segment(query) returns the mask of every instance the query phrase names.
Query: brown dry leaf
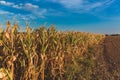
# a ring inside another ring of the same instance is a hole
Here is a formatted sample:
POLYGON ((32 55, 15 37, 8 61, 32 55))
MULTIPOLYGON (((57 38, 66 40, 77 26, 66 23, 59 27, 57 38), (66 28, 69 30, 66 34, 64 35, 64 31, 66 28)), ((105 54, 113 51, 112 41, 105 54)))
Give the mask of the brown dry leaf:
POLYGON ((4 45, 3 44, 1 39, 0 42, 0 46, 4 45))
POLYGON ((15 29, 19 28, 18 27, 18 25, 16 23, 12 29, 12 33, 14 33, 15 29))
POLYGON ((26 29, 27 34, 28 33, 32 32, 31 31, 31 30, 28 26, 26 29))
POLYGON ((7 23, 7 27, 6 32, 10 32, 10 29, 11 25, 9 21, 7 23))
POLYGON ((16 56, 12 56, 11 59, 13 62, 16 60, 16 56))
POLYGON ((2 72, 0 72, 0 79, 5 77, 5 74, 2 72))
POLYGON ((7 37, 10 41, 10 36, 8 32, 5 33, 6 39, 7 37))
POLYGON ((0 68, 0 80, 6 76, 7 75, 4 69, 2 68, 0 68))
POLYGON ((41 53, 41 58, 43 61, 44 57, 41 53))
POLYGON ((14 33, 15 29, 15 27, 12 28, 12 33, 14 33))

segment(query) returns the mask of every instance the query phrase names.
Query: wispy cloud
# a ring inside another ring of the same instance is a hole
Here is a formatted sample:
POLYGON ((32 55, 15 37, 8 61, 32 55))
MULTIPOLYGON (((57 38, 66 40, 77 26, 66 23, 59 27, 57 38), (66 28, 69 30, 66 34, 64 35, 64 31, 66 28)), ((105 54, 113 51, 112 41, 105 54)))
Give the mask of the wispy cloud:
POLYGON ((21 14, 17 14, 15 17, 19 20, 19 19, 22 20, 31 20, 36 19, 35 15, 34 17, 33 14, 29 14, 25 15, 21 14))
POLYGON ((86 3, 85 6, 83 6, 82 10, 87 11, 93 10, 94 9, 99 8, 104 5, 103 4, 102 2, 97 2, 95 3, 86 3))
MULTIPOLYGON (((30 3, 23 3, 25 4, 22 3, 16 4, 12 2, 8 2, 3 0, 1 2, 0 0, 0 4, 6 6, 12 7, 12 8, 24 10, 30 12, 32 12, 30 13, 34 15, 32 16, 37 16, 43 18, 44 18, 44 15, 47 11, 47 9, 41 8, 37 5, 30 3)), ((7 11, 5 12, 1 11, 0 15, 1 14, 6 13, 4 14, 9 14, 9 12, 7 11)))
POLYGON ((31 4, 33 3, 29 3, 21 4, 23 3, 17 4, 16 4, 13 2, 9 2, 2 0, 1 2, 0 0, 0 4, 6 6, 8 6, 19 9, 25 9, 27 10, 36 9, 40 7, 37 5, 31 4))
POLYGON ((33 16, 37 16, 42 18, 46 17, 44 16, 47 12, 47 9, 43 8, 41 8, 37 5, 31 4, 32 3, 27 3, 23 5, 22 8, 27 11, 31 12, 33 15, 33 16))
POLYGON ((12 7, 18 9, 22 9, 23 8, 23 4, 21 2, 20 4, 16 4, 12 5, 12 7))
POLYGON ((2 0, 1 2, 0 0, 0 2, 1 5, 10 6, 15 4, 11 2, 7 2, 2 0))
POLYGON ((105 7, 109 5, 115 1, 113 0, 106 0, 102 1, 100 0, 92 2, 88 0, 47 0, 47 1, 55 3, 59 3, 60 4, 64 6, 62 7, 64 7, 71 10, 76 11, 87 11, 92 10, 96 8, 105 7))
POLYGON ((9 14, 15 14, 13 13, 8 11, 0 10, 0 14, 2 15, 9 14))
POLYGON ((26 4, 22 4, 14 5, 14 8, 21 9, 23 9, 32 13, 34 15, 32 16, 37 16, 43 18, 44 18, 44 15, 47 11, 47 9, 41 8, 37 5, 35 5, 31 3, 24 3, 26 4))
POLYGON ((53 0, 53 2, 57 2, 63 5, 64 7, 69 8, 79 8, 79 6, 81 6, 83 2, 83 0, 53 0))
POLYGON ((23 4, 21 3, 19 4, 15 4, 11 6, 14 8, 21 9, 30 10, 39 9, 39 6, 37 5, 35 5, 31 3, 27 3, 23 4))
POLYGON ((29 3, 25 3, 27 4, 24 4, 23 8, 27 10, 32 10, 40 8, 38 7, 40 6, 29 3))

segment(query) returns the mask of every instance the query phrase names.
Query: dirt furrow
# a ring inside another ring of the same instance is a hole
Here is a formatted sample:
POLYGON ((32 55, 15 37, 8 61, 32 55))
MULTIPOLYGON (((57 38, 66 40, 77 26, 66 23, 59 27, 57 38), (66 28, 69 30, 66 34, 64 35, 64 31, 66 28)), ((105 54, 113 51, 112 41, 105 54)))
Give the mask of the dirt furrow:
POLYGON ((111 77, 111 79, 109 80, 120 80, 120 36, 108 36, 105 38, 104 45, 104 50, 103 54, 106 64, 107 71, 108 71, 111 77))

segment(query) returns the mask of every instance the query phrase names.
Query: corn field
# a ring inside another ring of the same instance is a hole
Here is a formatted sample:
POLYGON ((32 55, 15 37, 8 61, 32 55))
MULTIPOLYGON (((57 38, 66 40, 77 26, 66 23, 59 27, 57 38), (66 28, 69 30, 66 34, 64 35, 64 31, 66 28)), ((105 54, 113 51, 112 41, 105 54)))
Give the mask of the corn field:
POLYGON ((58 31, 52 26, 49 28, 42 27, 42 26, 38 29, 32 30, 28 25, 26 28, 26 32, 19 32, 18 27, 20 26, 17 24, 11 25, 9 21, 8 21, 6 25, 6 29, 0 33, 0 80, 92 80, 94 79, 91 75, 94 68, 95 55, 97 50, 97 46, 101 43, 105 36, 104 35, 96 34, 90 34, 90 33, 66 31, 62 32, 58 31))

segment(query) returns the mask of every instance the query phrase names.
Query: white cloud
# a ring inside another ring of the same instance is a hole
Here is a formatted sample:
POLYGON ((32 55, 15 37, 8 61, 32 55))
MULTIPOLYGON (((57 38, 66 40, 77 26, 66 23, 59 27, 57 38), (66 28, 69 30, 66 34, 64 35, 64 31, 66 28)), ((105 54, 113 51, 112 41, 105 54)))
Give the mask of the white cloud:
POLYGON ((0 10, 0 14, 4 15, 9 14, 15 14, 13 13, 8 11, 0 10))
POLYGON ((12 7, 17 9, 21 9, 32 10, 40 8, 39 7, 38 5, 35 5, 31 3, 27 3, 23 4, 22 3, 18 4, 12 3, 14 2, 9 2, 2 0, 1 2, 0 0, 0 4, 3 5, 12 7))
POLYGON ((27 3, 23 5, 22 8, 23 9, 28 11, 32 13, 34 15, 32 16, 36 16, 39 17, 44 18, 45 13, 47 13, 47 9, 41 8, 37 5, 31 4, 32 3, 27 3))
MULTIPOLYGON (((0 4, 7 6, 8 6, 18 9, 19 9, 23 10, 21 9, 31 12, 31 14, 35 14, 32 16, 37 16, 43 18, 44 18, 44 15, 47 11, 47 9, 41 8, 40 9, 38 5, 31 4, 33 3, 29 3, 21 4, 23 3, 17 4, 16 4, 9 2, 4 1, 0 1, 0 4)), ((11 14, 7 11, 0 11, 1 13, 0 14, 11 14)))
POLYGON ((38 7, 40 6, 29 3, 27 3, 22 7, 27 10, 32 10, 40 8, 38 7))
POLYGON ((29 11, 30 10, 39 9, 39 6, 37 5, 35 5, 31 3, 24 3, 26 4, 19 3, 21 4, 16 4, 12 5, 13 8, 20 9, 24 9, 29 11))
POLYGON ((97 2, 90 6, 91 8, 95 8, 103 5, 102 4, 101 2, 97 2))
POLYGON ((47 9, 40 9, 32 11, 33 15, 34 14, 38 17, 45 18, 45 14, 47 13, 47 9))
POLYGON ((17 9, 21 9, 23 7, 19 5, 13 5, 12 7, 17 9))
POLYGON ((72 9, 79 9, 81 6, 82 8, 83 0, 49 0, 47 1, 51 1, 55 3, 59 3, 65 7, 65 8, 72 9))
POLYGON ((88 0, 47 0, 47 1, 55 3, 59 3, 60 4, 64 6, 62 7, 64 7, 71 10, 76 11, 74 10, 79 11, 86 11, 90 10, 101 7, 105 7, 109 5, 115 1, 113 0, 109 0, 99 1, 101 0, 93 2, 92 2, 88 0))
POLYGON ((1 5, 10 6, 15 4, 11 2, 7 2, 2 0, 1 2, 0 0, 0 2, 1 5))
MULTIPOLYGON (((8 2, 4 0, 1 0, 0 3, 2 5, 11 7, 17 9, 25 10, 31 13, 32 14, 34 15, 32 16, 37 16, 43 18, 45 17, 43 16, 47 13, 47 9, 43 8, 41 8, 37 5, 30 3, 23 3, 25 4, 22 3, 16 4, 12 2, 8 2)), ((1 11, 0 15, 1 14, 10 14, 8 11, 4 12, 6 11, 1 11)), ((34 0, 37 1, 41 1, 39 0, 34 0)))
POLYGON ((19 14, 17 14, 16 17, 18 19, 27 20, 36 19, 36 17, 34 15, 30 14, 25 15, 19 14))
POLYGON ((59 0, 59 2, 67 8, 78 8, 80 5, 81 7, 81 5, 83 1, 84 0, 68 0, 70 1, 66 0, 59 0))
POLYGON ((86 4, 86 6, 84 6, 84 10, 88 11, 99 7, 103 6, 103 3, 99 2, 95 2, 97 3, 90 4, 86 4))

